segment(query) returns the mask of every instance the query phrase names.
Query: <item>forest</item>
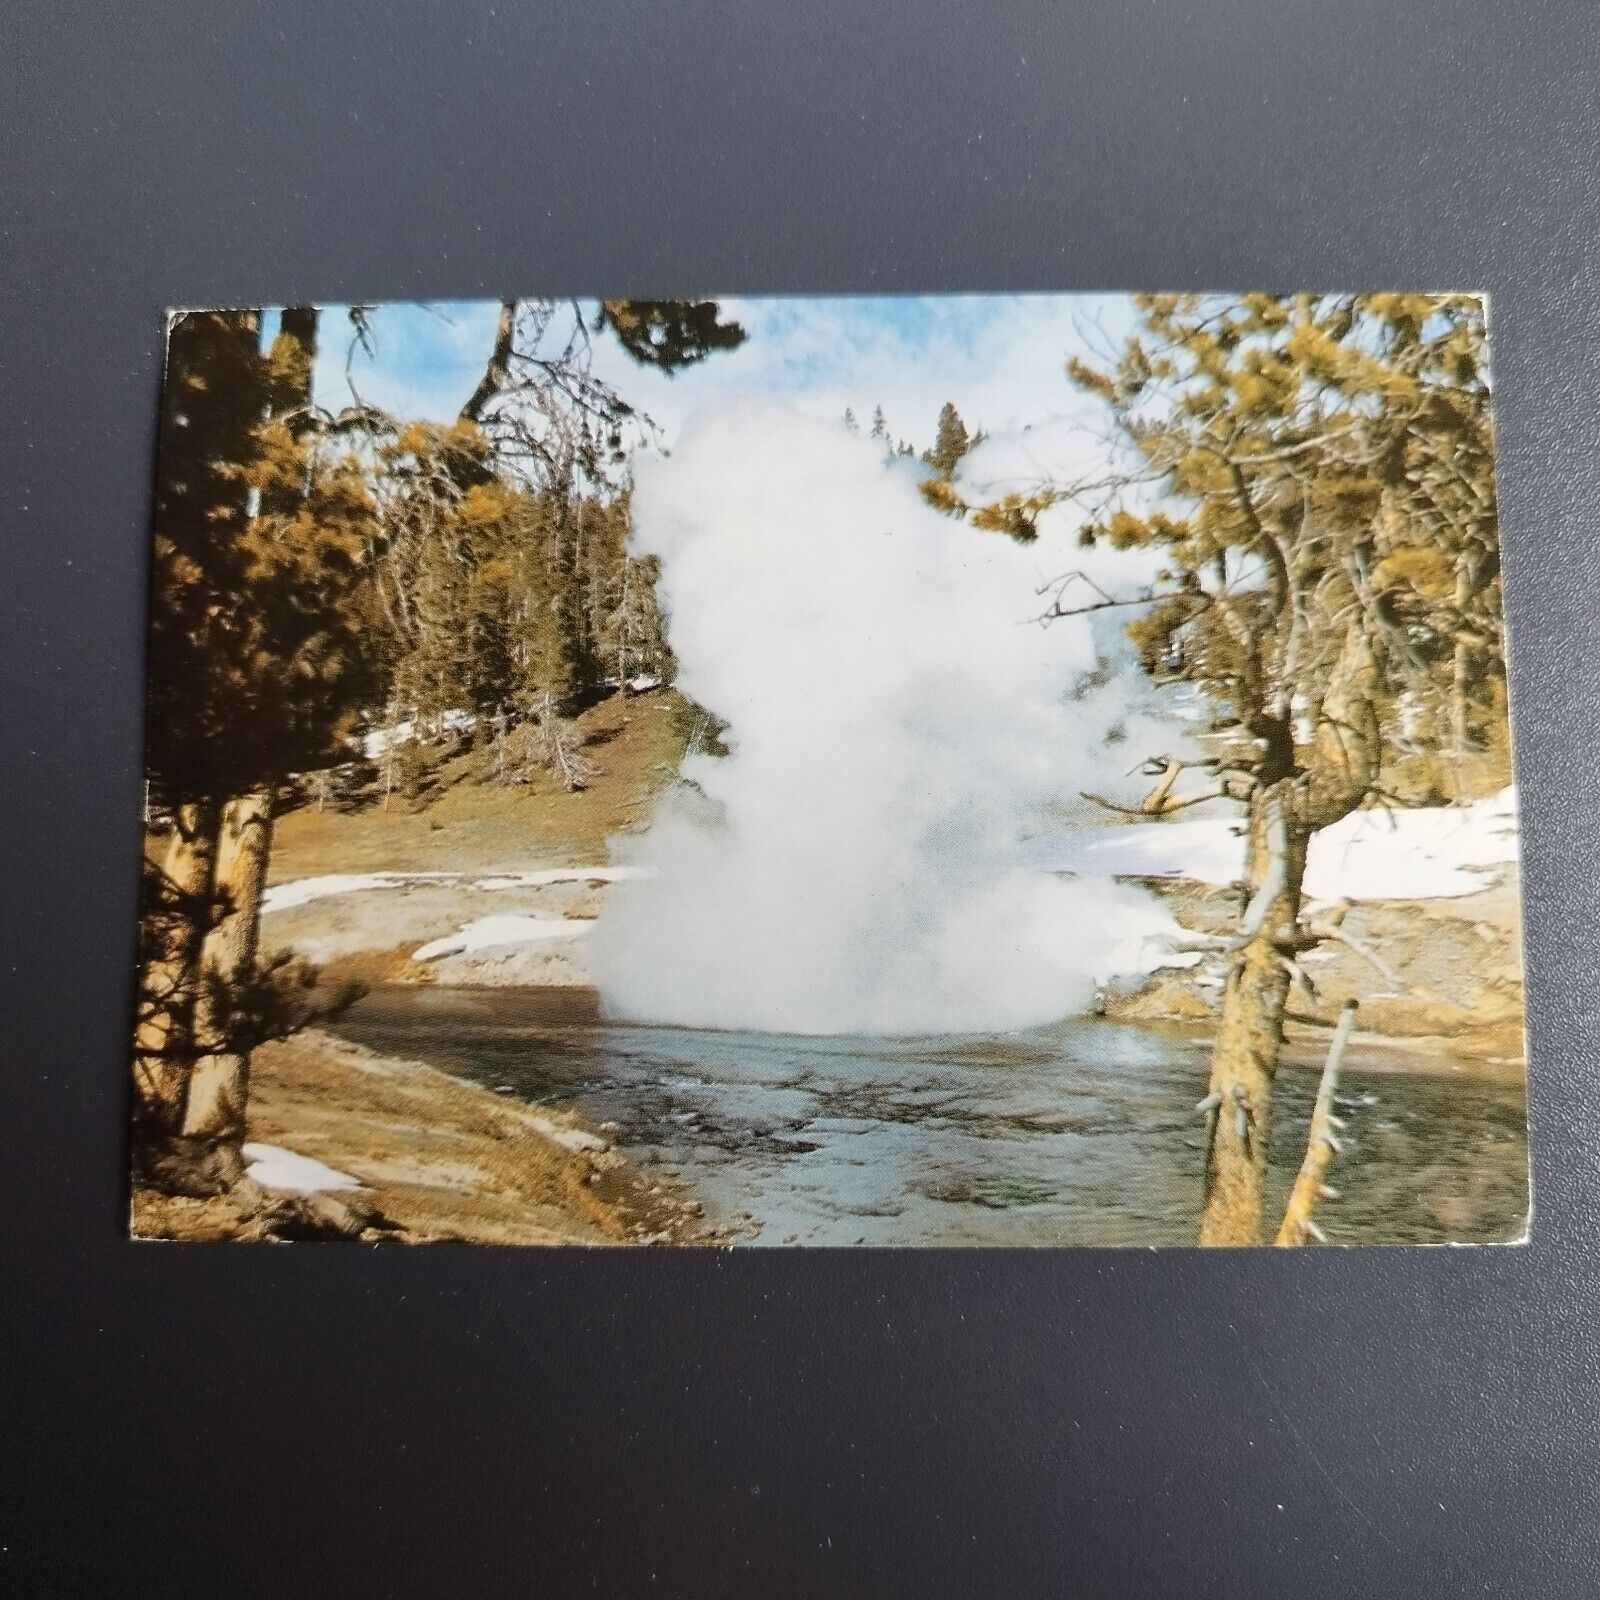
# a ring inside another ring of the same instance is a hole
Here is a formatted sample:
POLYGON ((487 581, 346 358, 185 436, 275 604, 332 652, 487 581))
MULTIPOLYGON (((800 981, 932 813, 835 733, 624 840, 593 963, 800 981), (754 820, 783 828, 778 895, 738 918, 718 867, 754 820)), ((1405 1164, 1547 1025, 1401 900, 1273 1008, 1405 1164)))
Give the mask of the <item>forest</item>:
MULTIPOLYGON (((734 537, 689 558, 668 533, 666 474, 742 472, 790 506, 769 518, 771 537, 804 541, 810 485, 833 472, 829 434, 805 434, 773 464, 749 419, 719 446, 667 438, 628 386, 757 357, 760 334, 719 301, 505 301, 456 415, 418 421, 363 397, 354 375, 337 407, 312 379, 333 358, 353 374, 374 341, 375 307, 184 312, 171 317, 160 427, 150 594, 145 842, 132 1057, 132 1150, 138 1232, 177 1203, 228 1199, 235 1237, 384 1236, 383 1201, 270 1192, 253 1130, 253 1063, 361 1014, 372 978, 264 936, 282 829, 442 828, 449 805, 590 807, 645 726, 659 731, 648 793, 629 814, 631 831, 754 827, 736 784, 762 759, 757 684, 793 655, 749 587, 766 581, 734 537), (707 607, 725 611, 721 676, 709 669, 707 607), (235 1225, 252 1211, 278 1219, 263 1235, 235 1225)), ((926 450, 894 431, 870 389, 825 427, 845 440, 830 540, 855 512, 928 526, 952 573, 968 558, 1032 574, 1030 626, 1013 669, 1046 713, 1107 707, 1042 813, 1073 818, 1080 845, 1179 834, 1196 817, 1230 818, 1240 856, 1197 912, 1141 871, 1109 873, 1104 903, 1140 927, 1160 912, 1168 957, 1137 969, 1143 997, 1200 961, 1217 981, 1188 1018, 1194 1087, 1186 1239, 1208 1246, 1317 1243, 1347 1135, 1343 1068, 1361 1022, 1416 989, 1359 898, 1311 883, 1319 845, 1376 819, 1478 817, 1511 780, 1486 304, 1476 295, 1149 295, 1056 358, 1083 444, 1065 466, 1030 448, 989 473, 1007 439, 934 394, 922 420, 926 450), (1300 1083, 1292 1132, 1274 1122, 1279 1083, 1292 1066, 1300 1083)), ((890 740, 865 718, 895 661, 871 654, 846 691, 834 686, 817 621, 818 660, 796 665, 793 695, 774 703, 776 788, 809 788, 838 833, 890 740), (863 722, 857 775, 831 773, 829 750, 851 751, 852 717, 863 722)), ((1040 1023, 1137 1008, 1098 970, 1084 986, 1065 974, 1040 1023)), ((655 891, 592 870, 601 934, 655 891)), ((694 1229, 704 1204, 690 1195, 648 1237, 727 1243, 738 1227, 694 1229)), ((747 1027, 671 1003, 611 1007, 624 1022, 747 1027)), ((992 1207, 1033 1205, 1043 1181, 1026 1175, 986 1188, 981 1170, 962 1179, 992 1207)), ((851 583, 847 545, 817 589, 822 616, 851 583)), ((552 877, 573 863, 522 844, 517 870, 552 877)), ((809 606, 804 577, 770 579, 786 613, 809 606)), ((904 828, 950 838, 951 818, 903 809, 904 828)), ((398 857, 377 862, 410 894, 429 877, 398 857)), ((584 1183, 623 1184, 614 1160, 592 1157, 584 1183)), ((862 1027, 772 1026, 755 1013, 755 1031, 860 1034, 862 1027)), ((581 1154, 612 1136, 567 1130, 557 1142, 581 1154)), ((923 680, 962 664, 959 649, 931 655, 923 680)), ((750 900, 772 876, 746 873, 729 893, 750 900)), ((1521 1024, 1520 976, 1497 1019, 1521 1024)), ((394 972, 431 947, 414 937, 394 972)))
MULTIPOLYGON (((506 304, 480 385, 448 426, 403 425, 360 403, 331 416, 312 405, 311 376, 322 320, 316 308, 287 308, 265 347, 259 310, 180 313, 170 328, 151 588, 147 770, 151 812, 168 834, 162 858, 147 853, 135 1051, 135 1158, 210 1169, 219 1182, 238 1178, 251 1048, 294 1023, 303 974, 257 963, 257 935, 275 814, 296 790, 321 796, 351 768, 351 739, 367 724, 390 728, 402 718, 436 736, 464 709, 480 721, 496 781, 512 781, 534 761, 556 769, 571 788, 583 781, 568 715, 604 683, 669 670, 648 565, 626 557, 625 432, 638 421, 622 396, 590 375, 587 353, 595 336, 615 337, 640 361, 673 368, 738 342, 742 333, 707 304, 607 302, 595 329, 574 313, 558 354, 544 353, 555 304, 506 304)), ((383 796, 421 788, 433 743, 391 741, 383 757, 383 796)))

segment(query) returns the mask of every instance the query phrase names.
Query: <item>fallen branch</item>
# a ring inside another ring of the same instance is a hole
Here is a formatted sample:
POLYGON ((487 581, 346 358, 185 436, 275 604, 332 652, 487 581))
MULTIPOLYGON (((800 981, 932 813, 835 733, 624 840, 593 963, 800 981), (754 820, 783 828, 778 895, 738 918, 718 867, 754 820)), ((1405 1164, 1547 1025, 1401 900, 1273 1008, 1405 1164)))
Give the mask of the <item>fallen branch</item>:
POLYGON ((1281 1224, 1273 1243, 1278 1246, 1300 1246, 1309 1238, 1323 1244, 1327 1242, 1313 1215, 1318 1200, 1330 1192, 1324 1182, 1324 1174, 1332 1155, 1341 1149, 1335 1130, 1334 1103, 1342 1057, 1353 1027, 1358 1002, 1350 1000, 1343 1006, 1328 1051, 1310 1121, 1305 1156, 1290 1195, 1281 1224))
POLYGON ((1143 820, 1159 819, 1188 807, 1215 800, 1235 798, 1223 789, 1178 799, 1163 797, 1153 805, 1150 797, 1134 805, 1119 803, 1089 791, 1080 791, 1081 798, 1114 813, 1143 820))
POLYGON ((1307 926, 1307 932, 1316 939, 1341 943, 1363 959, 1389 983, 1394 990, 1405 991, 1410 987, 1401 976, 1366 943, 1337 924, 1323 922, 1307 926))

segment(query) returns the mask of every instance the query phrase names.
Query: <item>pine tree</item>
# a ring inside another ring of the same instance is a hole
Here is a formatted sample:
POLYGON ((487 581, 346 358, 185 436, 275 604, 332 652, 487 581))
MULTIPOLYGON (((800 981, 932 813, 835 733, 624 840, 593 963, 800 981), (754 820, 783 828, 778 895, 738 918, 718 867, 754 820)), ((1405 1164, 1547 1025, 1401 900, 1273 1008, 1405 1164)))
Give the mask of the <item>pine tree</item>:
MULTIPOLYGON (((1238 1244, 1261 1238, 1274 1075, 1291 984, 1306 983, 1299 957, 1340 929, 1305 917, 1301 888, 1310 839, 1358 807, 1384 798, 1409 715, 1445 711, 1461 742, 1474 705, 1494 705, 1504 691, 1496 525, 1483 308, 1475 298, 1378 295, 1211 300, 1190 296, 1140 297, 1141 324, 1109 371, 1073 361, 1074 381, 1104 402, 1142 469, 1167 491, 1163 510, 1129 503, 1083 528, 1084 543, 1160 550, 1164 575, 1140 594, 1106 595, 1072 572, 1058 586, 1052 614, 1064 616, 1126 605, 1135 616, 1127 631, 1156 681, 1195 683, 1219 710, 1218 791, 1245 804, 1247 841, 1241 912, 1211 1065, 1203 1244, 1238 1244)), ((1030 516, 1074 489, 1061 485, 1004 514, 1030 516)))
POLYGON ((317 312, 286 311, 271 352, 261 352, 259 312, 199 313, 175 318, 169 341, 169 381, 163 416, 152 597, 148 766, 153 802, 172 822, 165 863, 147 874, 146 902, 164 950, 147 965, 135 1050, 136 1123, 157 1144, 177 1138, 236 1147, 241 1138, 250 1043, 270 1022, 274 995, 257 982, 256 941, 276 790, 287 775, 343 759, 342 735, 372 680, 353 599, 370 530, 371 501, 359 465, 337 452, 320 452, 309 404, 317 312))
POLYGON ((250 488, 236 466, 247 455, 264 400, 259 361, 260 317, 256 311, 180 315, 172 324, 160 435, 162 470, 157 483, 150 612, 147 703, 147 768, 151 806, 171 821, 161 861, 147 855, 144 875, 140 978, 135 1035, 134 1102, 136 1148, 174 1136, 181 1127, 200 982, 200 952, 210 916, 217 827, 229 780, 226 748, 232 709, 225 674, 235 607, 246 580, 237 541, 249 514, 250 488))
POLYGON ((953 477, 956 467, 973 446, 965 425, 952 402, 946 402, 939 413, 935 442, 932 448, 924 454, 923 459, 939 477, 947 481, 953 477))
MULTIPOLYGON (((638 362, 669 372, 740 344, 744 332, 709 301, 604 301, 589 327, 580 308, 549 300, 504 304, 482 378, 454 425, 404 427, 362 402, 334 416, 315 406, 311 383, 320 319, 312 307, 284 310, 271 351, 262 351, 259 311, 182 314, 171 327, 161 430, 150 620, 148 755, 151 807, 168 835, 147 861, 134 1058, 136 1151, 145 1170, 189 1171, 180 1181, 226 1182, 239 1173, 251 1045, 292 1024, 292 996, 255 950, 275 807, 285 783, 349 760, 349 734, 377 716, 388 730, 385 793, 401 766, 428 766, 425 742, 457 709, 526 720, 569 785, 584 780, 566 714, 601 682, 600 638, 619 602, 600 593, 627 568, 622 536, 597 508, 620 492, 628 430, 649 425, 592 366, 594 335, 606 331, 638 362), (597 529, 609 540, 599 572, 588 542, 597 529), (417 742, 393 737, 403 717, 412 721, 417 742)), ((625 608, 643 649, 665 649, 648 636, 652 607, 630 593, 625 608)), ((359 335, 366 308, 352 310, 359 335)))

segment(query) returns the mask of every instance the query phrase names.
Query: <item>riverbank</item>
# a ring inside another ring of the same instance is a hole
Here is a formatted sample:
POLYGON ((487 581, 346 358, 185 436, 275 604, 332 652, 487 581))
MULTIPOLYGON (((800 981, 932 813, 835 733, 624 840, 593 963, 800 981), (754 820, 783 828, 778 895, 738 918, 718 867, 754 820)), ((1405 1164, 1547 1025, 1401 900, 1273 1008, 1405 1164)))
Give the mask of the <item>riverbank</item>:
MULTIPOLYGON (((334 1023, 340 1033, 381 1054, 418 1054, 446 1071, 604 1127, 628 1161, 695 1196, 728 1245, 1155 1246, 1193 1244, 1205 1163, 1205 1122, 1194 1110, 1207 1082, 1210 1030, 1082 1017, 1021 1031, 937 1037, 813 1036, 604 1023, 590 991, 409 985, 377 988, 334 1023)), ((1340 1092, 1341 1145, 1317 1219, 1332 1243, 1501 1242, 1523 1237, 1527 1212, 1526 1106, 1521 1079, 1408 1054, 1406 1070, 1391 1070, 1398 1053, 1351 1046, 1340 1092)), ((1322 1061, 1291 1052, 1276 1082, 1267 1210, 1279 1215, 1303 1154, 1322 1061)))
POLYGON ((534 1108, 420 1062, 374 1052, 316 1028, 258 1050, 253 1063, 248 1140, 249 1178, 223 1198, 189 1200, 135 1187, 132 1218, 134 1236, 147 1239, 248 1240, 323 1238, 530 1245, 718 1242, 698 1221, 697 1206, 638 1174, 612 1147, 606 1135, 571 1115, 534 1108))
MULTIPOLYGON (((1524 1007, 1520 897, 1513 875, 1508 874, 1478 892, 1453 898, 1355 902, 1339 924, 1348 941, 1330 940, 1301 956, 1301 969, 1315 990, 1291 989, 1286 1044, 1292 1052, 1323 1051, 1345 1000, 1359 1002, 1356 1044, 1382 1051, 1396 1070, 1448 1071, 1512 1077, 1525 1071, 1524 1007)), ((1193 966, 1160 970, 1144 980, 1116 988, 1105 996, 1104 1014, 1116 1020, 1207 1028, 1219 1015, 1229 957, 1225 949, 1203 950, 1193 966)), ((1144 885, 1163 899, 1179 923, 1202 939, 1224 939, 1237 924, 1237 894, 1190 880, 1169 880, 1144 885)))
MULTIPOLYGON (((591 930, 619 869, 598 865, 561 868, 504 867, 496 871, 408 873, 302 880, 268 908, 263 940, 317 963, 330 981, 423 984, 452 988, 582 991, 591 985, 587 948, 591 930)), ((1322 1049, 1346 998, 1361 1003, 1357 1043, 1382 1049, 1398 1069, 1516 1075, 1524 1068, 1520 900, 1509 874, 1474 894, 1438 899, 1357 902, 1346 911, 1341 928, 1351 942, 1330 941, 1301 958, 1315 994, 1294 990, 1286 1039, 1292 1051, 1322 1049)), ((1110 1019, 1203 1032, 1216 1022, 1225 981, 1227 953, 1214 947, 1142 978, 1111 985, 1103 995, 1103 1014, 1110 1019)), ((1225 889, 1185 879, 1139 880, 1199 942, 1225 940, 1237 920, 1237 896, 1225 889)))
MULTIPOLYGON (((509 787, 484 782, 471 752, 451 757, 427 796, 350 809, 301 807, 278 822, 262 931, 264 949, 289 951, 318 966, 329 981, 535 991, 585 989, 593 983, 588 947, 605 898, 629 870, 610 859, 611 841, 641 825, 681 759, 688 708, 669 690, 634 697, 614 696, 584 713, 579 726, 596 774, 586 791, 570 794, 545 780, 509 787)), ((1346 936, 1305 952, 1291 1000, 1290 1052, 1319 1054, 1346 998, 1360 1001, 1358 1043, 1377 1048, 1401 1070, 1516 1075, 1524 1070, 1521 910, 1516 882, 1514 796, 1502 787, 1470 806, 1361 813, 1320 837, 1306 893, 1346 936)), ((1205 1031, 1215 1026, 1225 982, 1228 940, 1238 925, 1238 832, 1226 816, 1125 826, 1088 824, 1038 841, 1039 870, 1112 875, 1156 895, 1197 948, 1151 974, 1106 985, 1103 1014, 1112 1019, 1205 1031)))

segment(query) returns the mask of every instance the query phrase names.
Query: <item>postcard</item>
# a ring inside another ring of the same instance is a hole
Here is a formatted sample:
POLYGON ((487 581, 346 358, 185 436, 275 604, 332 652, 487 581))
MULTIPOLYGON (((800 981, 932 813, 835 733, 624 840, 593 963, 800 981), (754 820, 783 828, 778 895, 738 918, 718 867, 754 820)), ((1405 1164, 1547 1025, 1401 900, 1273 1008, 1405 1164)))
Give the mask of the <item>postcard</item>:
POLYGON ((1151 294, 568 300, 187 310, 169 315, 153 530, 143 888, 132 1055, 132 1232, 143 1238, 716 1246, 1296 1246, 1520 1241, 1529 1216, 1521 927, 1486 302, 1473 293, 1151 294))

